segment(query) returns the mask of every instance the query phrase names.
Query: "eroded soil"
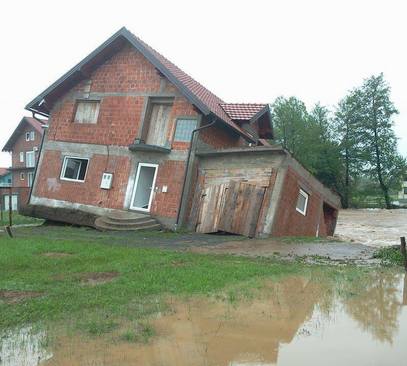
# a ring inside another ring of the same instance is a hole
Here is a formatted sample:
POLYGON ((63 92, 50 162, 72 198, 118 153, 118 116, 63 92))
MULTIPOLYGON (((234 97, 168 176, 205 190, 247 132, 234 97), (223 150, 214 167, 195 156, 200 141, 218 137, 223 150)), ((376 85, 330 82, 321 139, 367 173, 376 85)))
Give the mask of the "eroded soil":
POLYGON ((30 291, 20 291, 4 290, 0 290, 0 301, 3 301, 9 304, 13 304, 21 302, 25 300, 41 296, 44 294, 40 292, 30 291))

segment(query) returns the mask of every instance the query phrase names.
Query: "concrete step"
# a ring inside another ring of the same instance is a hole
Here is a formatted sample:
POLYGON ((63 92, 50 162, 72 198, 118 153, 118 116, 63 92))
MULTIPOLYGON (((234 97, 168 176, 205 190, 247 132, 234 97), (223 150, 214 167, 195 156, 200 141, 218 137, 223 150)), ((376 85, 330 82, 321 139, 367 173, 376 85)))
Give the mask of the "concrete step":
POLYGON ((113 222, 122 222, 135 223, 147 221, 151 219, 150 215, 137 213, 127 212, 113 212, 106 215, 106 218, 113 222))
POLYGON ((146 220, 134 222, 123 221, 119 221, 111 220, 110 218, 106 217, 102 217, 100 221, 98 222, 101 222, 107 225, 109 225, 113 227, 135 227, 133 228, 144 226, 148 226, 152 225, 157 224, 156 220, 149 217, 146 220))
POLYGON ((160 224, 153 218, 147 215, 129 213, 129 215, 126 212, 118 214, 116 212, 115 215, 109 214, 103 217, 100 217, 95 220, 95 226, 97 229, 105 231, 106 230, 129 231, 152 230, 161 230, 162 228, 160 224))
POLYGON ((105 231, 157 231, 162 229, 161 225, 157 223, 152 225, 141 226, 137 227, 117 227, 111 226, 102 222, 98 221, 98 218, 95 222, 95 226, 98 230, 105 231))

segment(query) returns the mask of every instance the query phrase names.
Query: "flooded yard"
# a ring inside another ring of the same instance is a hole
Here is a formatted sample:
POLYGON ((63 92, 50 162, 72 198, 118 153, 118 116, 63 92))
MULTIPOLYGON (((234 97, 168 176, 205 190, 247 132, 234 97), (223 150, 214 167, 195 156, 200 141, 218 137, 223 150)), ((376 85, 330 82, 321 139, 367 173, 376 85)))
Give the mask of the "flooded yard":
POLYGON ((206 297, 193 296, 185 300, 175 297, 168 298, 168 311, 156 314, 148 320, 155 335, 144 342, 127 341, 117 338, 120 329, 107 336, 92 337, 50 328, 45 330, 40 327, 24 327, 0 334, 0 366, 62 365, 123 366, 134 365, 157 366, 210 366, 321 365, 403 365, 407 359, 407 280, 404 274, 395 270, 377 269, 366 270, 362 277, 343 276, 339 279, 314 273, 302 276, 298 275, 287 276, 275 281, 266 280, 259 291, 240 296, 231 291, 216 296, 206 297))
POLYGON ((381 247, 395 245, 400 245, 400 236, 407 236, 407 209, 386 210, 384 209, 349 209, 340 211, 337 225, 335 233, 340 239, 352 241, 374 247, 381 247))

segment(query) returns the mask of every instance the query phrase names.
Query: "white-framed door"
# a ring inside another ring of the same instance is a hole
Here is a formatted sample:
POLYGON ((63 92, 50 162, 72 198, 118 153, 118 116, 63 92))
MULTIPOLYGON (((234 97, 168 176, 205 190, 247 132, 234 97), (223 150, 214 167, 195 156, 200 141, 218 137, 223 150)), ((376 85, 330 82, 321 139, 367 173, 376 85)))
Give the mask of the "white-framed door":
POLYGON ((150 211, 156 179, 158 168, 158 164, 143 163, 139 163, 136 176, 130 207, 130 209, 141 211, 149 212, 150 211))

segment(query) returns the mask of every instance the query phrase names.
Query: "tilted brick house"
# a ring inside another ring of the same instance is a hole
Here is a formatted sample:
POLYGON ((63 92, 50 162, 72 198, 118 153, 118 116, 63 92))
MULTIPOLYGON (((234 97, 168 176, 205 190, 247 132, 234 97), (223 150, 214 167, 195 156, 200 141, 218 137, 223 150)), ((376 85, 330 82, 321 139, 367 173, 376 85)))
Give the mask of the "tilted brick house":
MULTIPOLYGON (((23 205, 27 203, 29 190, 33 183, 35 167, 37 163, 43 134, 43 129, 47 122, 46 120, 29 117, 23 117, 1 151, 11 153, 12 165, 8 168, 12 175, 13 199, 14 203, 13 206, 23 205)), ((8 196, 9 193, 3 190, 2 194, 8 196)), ((3 203, 7 200, 3 198, 3 203)))
POLYGON ((339 201, 339 197, 324 187, 284 150, 267 142, 273 135, 270 111, 268 104, 232 104, 224 102, 126 29, 122 28, 88 56, 27 105, 27 109, 36 114, 49 117, 49 128, 46 133, 30 201, 31 214, 71 222, 93 225, 93 220, 99 216, 108 216, 96 223, 101 227, 108 225, 119 227, 124 223, 117 218, 130 219, 119 211, 133 211, 147 215, 167 227, 182 225, 201 232, 228 231, 251 236, 283 235, 324 235, 333 233, 339 201))

